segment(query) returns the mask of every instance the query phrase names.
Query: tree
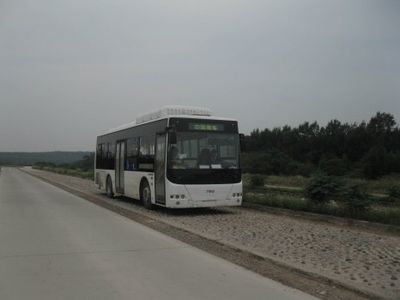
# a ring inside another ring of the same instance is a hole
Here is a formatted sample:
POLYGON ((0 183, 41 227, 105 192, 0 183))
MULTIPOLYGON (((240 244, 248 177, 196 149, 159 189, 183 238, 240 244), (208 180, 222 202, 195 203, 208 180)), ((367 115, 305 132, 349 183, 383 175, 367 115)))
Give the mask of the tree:
POLYGON ((385 148, 379 145, 380 146, 375 146, 369 150, 369 152, 364 156, 362 160, 363 166, 363 172, 366 177, 370 179, 375 179, 387 173, 388 173, 389 157, 385 148))
POLYGON ((384 113, 378 112, 375 116, 371 118, 367 126, 367 130, 371 133, 375 135, 382 135, 386 133, 392 132, 395 128, 396 126, 396 122, 393 115, 388 113, 384 113))
MULTIPOLYGON (((248 160, 253 165, 254 169, 266 174, 297 174, 301 165, 306 166, 308 174, 311 166, 315 169, 319 167, 331 174, 342 174, 359 166, 368 177, 377 177, 392 172, 399 172, 400 167, 400 130, 392 114, 381 112, 377 112, 368 122, 354 123, 344 123, 335 119, 322 126, 315 122, 311 123, 305 122, 296 127, 286 126, 262 130, 256 128, 246 139, 246 152, 251 154, 252 159, 248 160), (378 161, 378 157, 385 159, 381 165, 378 161), (257 160, 254 156, 262 156, 257 160), (346 158, 343 162, 340 158, 346 158), (264 153, 255 155, 254 153, 264 153)), ((250 165, 243 162, 246 167, 250 165)))

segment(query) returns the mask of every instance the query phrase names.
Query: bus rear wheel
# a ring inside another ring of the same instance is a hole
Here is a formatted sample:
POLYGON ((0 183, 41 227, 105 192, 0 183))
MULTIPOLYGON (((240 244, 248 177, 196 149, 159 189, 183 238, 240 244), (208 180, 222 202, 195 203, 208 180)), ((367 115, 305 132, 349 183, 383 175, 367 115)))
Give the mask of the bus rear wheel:
POLYGON ((153 209, 153 205, 151 201, 151 192, 150 187, 147 181, 144 181, 141 188, 141 201, 146 209, 153 209))
POLYGON ((108 176, 106 182, 106 193, 109 198, 113 198, 114 195, 113 190, 112 181, 110 176, 108 176))

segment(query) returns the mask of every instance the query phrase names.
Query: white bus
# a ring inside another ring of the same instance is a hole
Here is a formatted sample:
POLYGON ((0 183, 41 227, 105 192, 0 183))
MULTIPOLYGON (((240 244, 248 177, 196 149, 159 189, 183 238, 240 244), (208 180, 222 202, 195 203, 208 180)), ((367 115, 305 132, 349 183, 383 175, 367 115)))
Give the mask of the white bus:
POLYGON ((229 206, 239 206, 242 202, 242 185, 240 163, 240 138, 237 121, 231 119, 212 117, 209 109, 185 107, 166 107, 158 111, 137 118, 136 122, 119 127, 97 137, 97 147, 95 161, 95 184, 110 197, 117 195, 140 199, 145 207, 149 209, 156 205, 172 208, 229 206))

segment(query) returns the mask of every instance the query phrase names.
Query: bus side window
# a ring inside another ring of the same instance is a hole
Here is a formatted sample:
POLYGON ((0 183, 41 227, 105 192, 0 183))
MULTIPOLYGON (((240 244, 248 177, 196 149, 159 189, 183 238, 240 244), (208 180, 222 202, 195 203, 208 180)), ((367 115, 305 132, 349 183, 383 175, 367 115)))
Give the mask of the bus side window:
POLYGON ((148 171, 152 171, 154 168, 154 139, 149 136, 142 136, 144 137, 140 137, 140 150, 138 158, 139 169, 142 170, 148 171))
POLYGON ((103 169, 107 169, 108 165, 107 167, 107 158, 106 156, 107 152, 106 154, 107 149, 106 148, 106 144, 104 143, 102 144, 101 145, 101 168, 103 169))
POLYGON ((101 152, 102 148, 102 144, 98 144, 97 146, 96 161, 96 167, 97 169, 101 169, 101 158, 102 154, 101 152))
POLYGON ((111 142, 106 142, 108 143, 104 144, 105 149, 103 153, 103 160, 104 168, 109 169, 113 169, 114 167, 115 162, 114 159, 115 155, 114 154, 114 144, 111 142))
POLYGON ((138 164, 139 144, 139 138, 131 138, 127 140, 127 152, 125 164, 125 170, 132 171, 137 170, 138 168, 138 164))
POLYGON ((109 169, 113 166, 110 166, 111 157, 110 156, 110 143, 106 143, 105 146, 105 165, 107 169, 109 169))
POLYGON ((110 169, 114 169, 115 163, 115 142, 111 142, 109 148, 109 153, 110 157, 108 158, 110 159, 109 164, 110 169))

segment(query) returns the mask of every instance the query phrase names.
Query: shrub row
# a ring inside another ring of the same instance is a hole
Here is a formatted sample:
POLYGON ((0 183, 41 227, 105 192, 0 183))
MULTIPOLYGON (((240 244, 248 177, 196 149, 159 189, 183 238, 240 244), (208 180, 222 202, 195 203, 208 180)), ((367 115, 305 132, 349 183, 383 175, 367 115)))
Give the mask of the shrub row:
POLYGON ((356 214, 360 212, 368 210, 372 202, 370 198, 365 191, 364 187, 360 184, 352 183, 347 181, 342 177, 334 176, 319 172, 313 175, 310 179, 305 189, 305 196, 317 205, 323 205, 332 200, 333 200, 345 207, 352 214, 356 214))

